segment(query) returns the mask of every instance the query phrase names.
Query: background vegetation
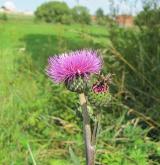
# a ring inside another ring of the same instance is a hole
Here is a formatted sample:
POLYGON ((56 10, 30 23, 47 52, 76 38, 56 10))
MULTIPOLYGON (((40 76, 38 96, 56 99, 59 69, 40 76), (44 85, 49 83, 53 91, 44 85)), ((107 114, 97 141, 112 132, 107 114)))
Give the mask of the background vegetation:
MULTIPOLYGON (((145 16, 146 23, 141 23, 144 19, 143 15, 147 15, 145 10, 136 17, 136 26, 129 29, 120 27, 115 24, 109 26, 92 24, 93 25, 79 24, 65 25, 56 23, 52 24, 48 24, 43 22, 35 22, 33 18, 7 15, 7 19, 0 20, 0 121, 0 164, 29 165, 33 164, 44 165, 72 165, 84 164, 83 142, 81 116, 79 115, 79 109, 78 98, 76 94, 69 92, 62 86, 53 84, 48 78, 45 73, 45 69, 48 57, 66 51, 87 48, 99 49, 104 59, 104 73, 115 73, 111 90, 114 96, 111 104, 106 108, 101 110, 103 114, 102 119, 101 131, 98 143, 96 163, 98 165, 156 165, 160 164, 160 104, 160 81, 159 77, 160 69, 160 39, 159 22, 154 20, 159 16, 153 13, 152 20, 145 16)), ((158 13, 159 8, 146 9, 150 12, 158 13)))
POLYGON ((58 2, 50 1, 52 2, 47 2, 38 7, 36 11, 35 10, 35 15, 37 19, 38 20, 42 20, 49 23, 54 23, 58 22, 64 24, 69 24, 75 22, 86 24, 88 24, 91 22, 91 18, 89 12, 89 11, 86 7, 80 6, 79 5, 74 7, 73 9, 70 9, 66 3, 64 2, 58 2))

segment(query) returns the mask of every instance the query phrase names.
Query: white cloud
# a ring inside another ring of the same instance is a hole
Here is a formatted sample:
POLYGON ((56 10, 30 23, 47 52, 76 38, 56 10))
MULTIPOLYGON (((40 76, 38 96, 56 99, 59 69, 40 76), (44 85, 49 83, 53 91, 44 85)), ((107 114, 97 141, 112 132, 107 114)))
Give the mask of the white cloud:
POLYGON ((3 6, 7 9, 12 10, 16 10, 16 7, 13 1, 9 0, 5 2, 3 6))

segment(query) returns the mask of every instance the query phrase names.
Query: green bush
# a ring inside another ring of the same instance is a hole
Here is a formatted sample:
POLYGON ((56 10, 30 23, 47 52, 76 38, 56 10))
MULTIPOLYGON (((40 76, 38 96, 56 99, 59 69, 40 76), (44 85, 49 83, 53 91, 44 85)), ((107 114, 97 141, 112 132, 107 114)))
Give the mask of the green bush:
POLYGON ((44 21, 48 23, 56 23, 69 24, 73 22, 85 24, 90 24, 91 22, 91 18, 89 12, 87 8, 82 6, 77 6, 72 9, 69 8, 65 2, 49 2, 42 4, 40 7, 39 6, 35 12, 36 20, 40 20, 44 21))
POLYGON ((73 16, 69 15, 66 14, 62 16, 61 21, 62 24, 71 24, 73 21, 72 17, 73 16))
POLYGON ((2 13, 4 14, 0 14, 0 20, 7 21, 8 19, 8 17, 6 13, 2 13))
POLYGON ((87 8, 82 6, 77 6, 73 8, 72 11, 73 20, 78 23, 89 24, 91 23, 91 17, 87 8))
POLYGON ((38 7, 36 11, 35 10, 35 15, 38 20, 42 20, 49 23, 59 22, 60 23, 69 24, 71 21, 71 15, 70 10, 66 3, 64 2, 47 2, 38 7))
POLYGON ((146 6, 143 11, 142 11, 136 16, 135 20, 135 24, 141 27, 144 26, 151 28, 156 27, 154 26, 159 26, 160 24, 160 18, 159 20, 160 14, 160 8, 154 9, 149 8, 151 7, 146 6))

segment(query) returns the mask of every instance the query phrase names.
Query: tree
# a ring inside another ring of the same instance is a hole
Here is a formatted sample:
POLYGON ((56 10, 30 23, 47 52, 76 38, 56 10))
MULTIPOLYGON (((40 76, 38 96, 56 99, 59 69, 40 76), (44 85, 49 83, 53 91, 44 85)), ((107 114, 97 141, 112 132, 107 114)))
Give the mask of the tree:
POLYGON ((89 10, 85 7, 81 6, 77 6, 73 8, 72 11, 73 20, 78 23, 81 23, 90 24, 91 20, 91 15, 90 17, 89 10))
POLYGON ((141 26, 145 26, 151 28, 153 28, 157 26, 158 25, 160 25, 160 18, 159 20, 160 14, 160 8, 157 8, 153 9, 148 6, 145 6, 143 11, 140 12, 135 19, 136 26, 137 25, 143 27, 141 26))
POLYGON ((38 20, 43 20, 43 21, 51 23, 52 22, 69 23, 70 23, 71 19, 71 13, 69 8, 65 2, 57 2, 53 1, 55 2, 47 2, 38 7, 36 11, 35 10, 35 15, 38 20))
POLYGON ((102 9, 100 8, 98 9, 97 9, 96 13, 96 17, 99 18, 103 18, 104 17, 104 13, 102 9))
POLYGON ((108 17, 104 15, 104 13, 102 9, 100 7, 98 10, 97 8, 96 15, 96 23, 100 25, 105 25, 107 22, 108 17))

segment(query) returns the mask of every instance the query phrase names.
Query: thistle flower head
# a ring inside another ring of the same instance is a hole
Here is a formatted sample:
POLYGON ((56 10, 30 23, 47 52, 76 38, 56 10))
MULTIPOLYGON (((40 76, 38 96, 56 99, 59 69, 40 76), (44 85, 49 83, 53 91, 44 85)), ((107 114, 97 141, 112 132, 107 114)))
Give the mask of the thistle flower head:
POLYGON ((46 71, 47 71, 48 76, 54 81, 57 83, 65 82, 67 81, 71 81, 77 77, 88 78, 90 74, 95 74, 100 72, 102 64, 101 58, 97 55, 97 52, 90 50, 79 50, 81 51, 77 51, 63 54, 58 56, 50 57, 48 61, 49 63, 49 64, 46 71))

